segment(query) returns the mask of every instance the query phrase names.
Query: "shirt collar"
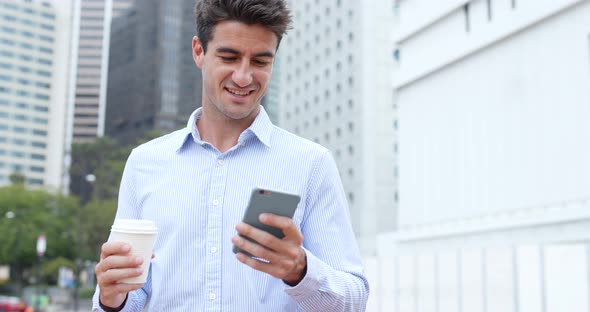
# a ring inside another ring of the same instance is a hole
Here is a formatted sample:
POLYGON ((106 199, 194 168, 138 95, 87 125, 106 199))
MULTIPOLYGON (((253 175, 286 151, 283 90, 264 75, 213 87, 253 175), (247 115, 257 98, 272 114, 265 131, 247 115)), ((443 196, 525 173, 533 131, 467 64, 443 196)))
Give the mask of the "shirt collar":
MULTIPOLYGON (((270 139, 273 129, 273 125, 269 117, 264 108, 261 105, 259 112, 252 124, 241 134, 238 140, 238 143, 245 143, 246 140, 253 136, 255 136, 261 142, 268 147, 270 147, 270 139)), ((198 120, 202 113, 202 107, 198 107, 190 116, 186 128, 183 129, 183 134, 180 138, 182 139, 178 143, 176 151, 180 151, 189 137, 192 137, 193 141, 200 144, 204 143, 201 139, 198 129, 196 126, 198 120)))

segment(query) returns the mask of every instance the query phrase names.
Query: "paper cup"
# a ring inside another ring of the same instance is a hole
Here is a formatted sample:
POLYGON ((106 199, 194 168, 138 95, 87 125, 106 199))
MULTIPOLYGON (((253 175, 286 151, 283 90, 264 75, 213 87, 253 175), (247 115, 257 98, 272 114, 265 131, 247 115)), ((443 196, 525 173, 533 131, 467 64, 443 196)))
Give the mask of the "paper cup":
POLYGON ((111 228, 111 241, 120 241, 128 243, 131 247, 130 253, 133 255, 142 257, 144 261, 143 260, 142 266, 143 272, 141 276, 122 279, 120 283, 145 283, 150 265, 157 229, 154 222, 149 220, 120 219, 116 219, 111 228))

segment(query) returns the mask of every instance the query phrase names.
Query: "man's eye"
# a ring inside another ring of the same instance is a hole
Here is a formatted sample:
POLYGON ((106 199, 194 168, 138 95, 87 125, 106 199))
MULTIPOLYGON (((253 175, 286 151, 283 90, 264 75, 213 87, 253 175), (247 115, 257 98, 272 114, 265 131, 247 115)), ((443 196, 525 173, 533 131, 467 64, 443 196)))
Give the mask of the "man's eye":
POLYGON ((252 62, 256 65, 261 66, 265 66, 269 64, 269 62, 265 61, 255 60, 252 62))
POLYGON ((234 61, 237 59, 234 57, 228 57, 220 56, 220 58, 225 62, 229 62, 234 61))

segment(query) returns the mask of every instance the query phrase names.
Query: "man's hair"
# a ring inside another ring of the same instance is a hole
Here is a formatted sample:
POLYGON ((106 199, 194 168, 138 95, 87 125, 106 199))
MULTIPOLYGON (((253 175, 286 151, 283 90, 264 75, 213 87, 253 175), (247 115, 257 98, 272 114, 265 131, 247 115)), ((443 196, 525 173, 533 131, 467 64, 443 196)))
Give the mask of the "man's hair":
POLYGON ((273 32, 277 37, 277 49, 282 37, 290 27, 291 23, 291 16, 285 0, 197 0, 194 8, 197 34, 202 44, 204 52, 206 52, 208 42, 212 39, 215 27, 220 21, 231 20, 238 21, 250 25, 259 24, 273 32))

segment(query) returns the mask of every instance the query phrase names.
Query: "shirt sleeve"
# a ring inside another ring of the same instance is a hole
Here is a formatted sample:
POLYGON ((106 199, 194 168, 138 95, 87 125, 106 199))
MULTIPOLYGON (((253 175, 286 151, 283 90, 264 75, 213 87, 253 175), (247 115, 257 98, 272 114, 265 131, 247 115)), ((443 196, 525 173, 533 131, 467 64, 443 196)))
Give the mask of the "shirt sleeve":
MULTIPOLYGON (((118 207, 115 219, 120 218, 139 219, 141 215, 139 208, 136 189, 137 189, 136 180, 134 177, 134 168, 137 155, 132 151, 128 159, 122 176, 118 199, 118 207)), ((151 268, 146 281, 143 287, 135 291, 129 292, 127 300, 121 312, 139 312, 143 310, 151 293, 151 268)), ((92 312, 105 312, 100 308, 99 301, 100 288, 97 285, 93 299, 93 303, 92 312)))
POLYGON ((345 195, 336 165, 328 150, 320 155, 315 163, 310 180, 306 200, 306 210, 301 225, 301 230, 304 237, 303 245, 307 258, 307 272, 302 281, 294 287, 287 287, 286 291, 298 304, 303 311, 365 311, 369 292, 369 286, 363 272, 362 261, 352 229, 345 195))

